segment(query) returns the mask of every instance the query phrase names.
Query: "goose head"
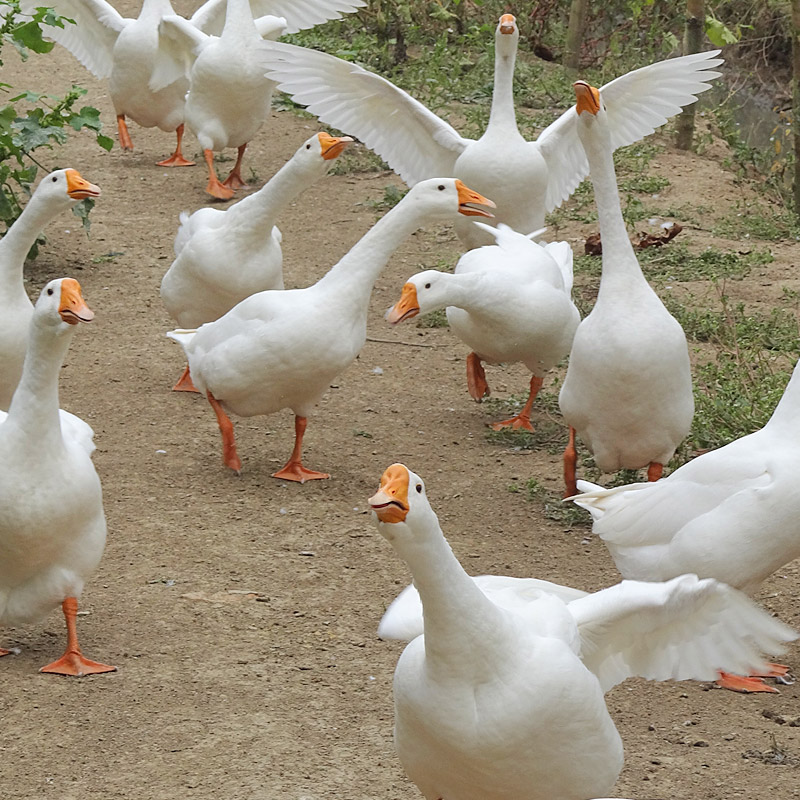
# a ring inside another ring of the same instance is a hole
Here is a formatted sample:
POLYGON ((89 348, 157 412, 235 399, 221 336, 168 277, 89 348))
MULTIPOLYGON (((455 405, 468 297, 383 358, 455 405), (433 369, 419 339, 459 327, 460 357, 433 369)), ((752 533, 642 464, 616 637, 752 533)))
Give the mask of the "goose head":
POLYGON ((517 49, 519 37, 519 30, 514 15, 506 13, 500 17, 495 36, 495 45, 499 55, 506 56, 514 55, 517 49))
POLYGON ((51 203, 55 206, 59 204, 69 207, 82 200, 100 196, 101 192, 99 187, 87 181, 74 169, 69 168, 54 171, 45 176, 38 185, 33 196, 36 200, 51 203))
POLYGON ((447 285, 449 274, 433 270, 426 270, 411 277, 403 286, 400 298, 395 305, 388 310, 385 316, 386 320, 392 324, 396 324, 412 318, 420 314, 425 314, 448 305, 447 298, 447 285))
POLYGON ((71 330, 77 324, 82 322, 89 323, 94 319, 94 313, 86 304, 82 294, 80 285, 77 280, 70 278, 61 278, 50 281, 42 290, 34 308, 34 320, 35 324, 48 327, 60 332, 71 330))
POLYGON ((426 530, 428 526, 423 523, 437 519, 426 496, 424 483, 421 478, 401 463, 395 463, 386 469, 381 477, 379 489, 368 501, 372 509, 379 532, 390 541, 399 535, 413 535, 418 530, 426 530))
POLYGON ((584 81, 576 81, 573 85, 576 98, 576 104, 575 108, 578 118, 578 135, 585 148, 592 140, 599 139, 603 145, 610 148, 610 137, 606 115, 606 110, 599 90, 584 81))
POLYGON ((402 200, 403 205, 413 205, 421 212, 436 218, 451 219, 454 212, 467 216, 494 217, 491 213, 480 206, 495 208, 495 203, 489 199, 469 188, 460 179, 450 178, 433 178, 417 182, 402 200))
POLYGON ((319 132, 306 140, 294 155, 301 167, 310 170, 326 172, 332 166, 336 159, 354 139, 348 136, 336 137, 324 132, 319 132))

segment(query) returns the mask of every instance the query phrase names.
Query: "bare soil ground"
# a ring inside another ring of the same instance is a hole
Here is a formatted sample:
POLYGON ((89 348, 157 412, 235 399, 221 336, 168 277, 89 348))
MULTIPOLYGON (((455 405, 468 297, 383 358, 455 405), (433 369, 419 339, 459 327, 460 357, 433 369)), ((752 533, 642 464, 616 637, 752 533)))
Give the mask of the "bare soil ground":
MULTIPOLYGON (((47 230, 48 244, 27 274, 32 297, 50 277, 78 277, 97 321, 77 334, 62 374, 62 406, 84 417, 96 430, 95 464, 103 482, 110 536, 104 560, 83 594, 80 634, 87 655, 119 666, 114 674, 78 680, 41 675, 36 670, 62 652, 64 632, 59 611, 26 628, 4 629, 1 642, 22 652, 0 662, 0 796, 5 800, 112 798, 159 800, 230 798, 234 800, 408 799, 419 797, 393 753, 391 678, 402 645, 378 641, 375 628, 385 607, 409 580, 408 572, 372 526, 365 504, 386 465, 400 459, 422 476, 454 549, 470 572, 536 576, 593 591, 618 581, 605 547, 582 526, 569 530, 544 518, 539 505, 508 489, 534 475, 546 486, 559 487, 563 427, 550 447, 526 452, 489 443, 486 436, 487 409, 468 398, 464 375, 465 348, 445 328, 388 327, 381 317, 409 274, 457 258, 459 245, 447 227, 432 227, 411 236, 379 278, 371 299, 370 340, 359 358, 331 388, 309 422, 305 461, 332 474, 331 479, 297 486, 270 478, 292 449, 291 413, 235 421, 244 468, 239 478, 222 466, 215 415, 201 397, 169 392, 184 363, 181 350, 163 334, 174 326, 161 306, 157 287, 170 262, 179 213, 205 205, 203 167, 167 170, 153 165, 173 148, 172 136, 131 126, 135 153, 101 152, 88 137, 72 136, 68 145, 45 158, 47 169, 71 165, 102 188, 88 239, 69 213, 47 230)), ((781 687, 780 694, 742 696, 701 684, 628 681, 611 691, 607 702, 626 745, 626 764, 616 790, 619 797, 723 800, 784 800, 800 796, 800 728, 788 724, 800 714, 799 685, 781 687)), ((389 173, 329 176, 307 192, 283 219, 286 286, 305 286, 319 278, 377 219, 371 201, 398 179, 389 173)), ((753 196, 712 155, 701 157, 667 150, 653 168, 670 177, 669 202, 703 204, 717 214, 753 196)), ((110 132, 114 117, 107 91, 64 51, 20 63, 10 53, 3 79, 21 88, 60 93, 74 81, 86 85, 110 132)), ((247 151, 246 162, 264 183, 317 125, 282 112, 274 115, 247 151)), ((768 306, 785 285, 797 289, 795 245, 773 245, 774 263, 727 288, 730 298, 768 306)), ((793 562, 766 582, 758 599, 788 623, 800 627, 800 568, 793 562)), ((490 367, 486 371, 495 396, 525 393, 528 377, 521 367, 490 367)), ((710 242, 710 221, 684 233, 697 248, 710 242)), ((579 248, 588 229, 577 225, 556 231, 579 248)), ((800 670, 800 647, 793 646, 784 660, 800 670)), ((533 422, 554 422, 538 407, 533 422)), ((699 295, 710 287, 695 282, 687 288, 699 295)), ((186 152, 201 155, 191 135, 186 152)))

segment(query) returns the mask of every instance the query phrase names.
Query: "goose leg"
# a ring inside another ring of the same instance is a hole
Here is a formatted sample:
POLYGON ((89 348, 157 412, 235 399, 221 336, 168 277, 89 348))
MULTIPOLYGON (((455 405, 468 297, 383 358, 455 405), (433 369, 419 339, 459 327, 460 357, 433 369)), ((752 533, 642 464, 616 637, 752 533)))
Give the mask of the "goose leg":
POLYGON ((228 187, 234 191, 246 185, 246 184, 241 175, 241 165, 243 157, 247 145, 246 143, 238 147, 237 158, 233 168, 223 184, 224 186, 228 187))
POLYGON ((650 483, 658 480, 661 478, 663 471, 663 465, 657 462, 651 462, 648 468, 647 479, 650 483))
POLYGON ((185 124, 181 123, 176 130, 176 135, 177 139, 176 148, 173 154, 168 158, 157 163, 158 166, 170 167, 185 166, 192 166, 196 163, 185 159, 182 153, 181 147, 185 124))
POLYGON ((211 392, 207 390, 207 397, 216 415, 222 437, 223 445, 223 463, 238 474, 240 473, 242 464, 236 449, 233 424, 211 392))
POLYGON ((214 197, 221 200, 227 200, 234 196, 234 191, 221 183, 217 177, 213 162, 214 157, 212 149, 203 149, 204 156, 209 172, 209 179, 205 191, 214 197))
POLYGON ((569 440, 563 456, 563 467, 565 486, 565 498, 572 497, 578 493, 576 482, 576 474, 577 454, 575 440, 576 431, 571 425, 569 428, 569 440))
POLYGON ((130 135, 126 123, 124 114, 118 114, 117 117, 119 144, 122 150, 128 150, 132 151, 134 149, 130 135))
POLYGON ((295 417, 295 444, 290 458, 282 469, 272 475, 274 477, 287 480, 297 481, 303 483, 307 480, 322 479, 329 478, 330 474, 309 470, 301 465, 302 442, 307 424, 307 418, 297 415, 295 417))
POLYGON ((508 426, 515 430, 523 428, 533 433, 534 429, 530 421, 530 414, 533 403, 539 392, 543 383, 543 378, 532 376, 530 383, 530 389, 529 396, 523 409, 516 415, 508 420, 492 423, 490 427, 496 431, 508 426))
POLYGON ((194 385, 190 373, 189 367, 187 364, 181 376, 172 388, 172 391, 178 391, 199 393, 199 390, 194 385))
POLYGON ((472 398, 477 402, 481 402, 482 398, 490 395, 490 391, 480 357, 476 353, 472 352, 466 358, 468 390, 472 398))
POLYGON ((84 657, 79 647, 78 640, 76 622, 78 603, 76 597, 67 597, 62 603, 62 608, 66 622, 68 638, 66 650, 61 658, 41 668, 39 672, 74 676, 79 677, 86 675, 116 671, 116 667, 92 661, 84 657))

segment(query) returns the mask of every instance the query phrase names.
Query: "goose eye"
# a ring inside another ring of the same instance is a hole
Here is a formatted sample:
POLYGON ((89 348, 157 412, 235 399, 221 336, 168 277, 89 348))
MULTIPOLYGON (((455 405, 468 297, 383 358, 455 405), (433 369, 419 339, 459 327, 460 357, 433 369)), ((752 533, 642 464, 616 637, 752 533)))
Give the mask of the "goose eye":
POLYGON ((307 144, 306 147, 307 150, 311 148, 311 145, 309 144, 307 144))
POLYGON ((50 296, 52 296, 54 292, 52 288, 48 288, 47 290, 47 294, 50 296))
POLYGON ((422 493, 422 484, 416 484, 415 488, 416 488, 417 493, 422 493))
POLYGON ((51 180, 53 181, 51 182, 57 182, 57 176, 53 176, 51 180))
POLYGON ((430 283, 426 283, 424 288, 428 289, 432 286, 431 285, 430 283))
POLYGON ((440 184, 437 188, 439 191, 443 191, 445 188, 445 186, 440 184))

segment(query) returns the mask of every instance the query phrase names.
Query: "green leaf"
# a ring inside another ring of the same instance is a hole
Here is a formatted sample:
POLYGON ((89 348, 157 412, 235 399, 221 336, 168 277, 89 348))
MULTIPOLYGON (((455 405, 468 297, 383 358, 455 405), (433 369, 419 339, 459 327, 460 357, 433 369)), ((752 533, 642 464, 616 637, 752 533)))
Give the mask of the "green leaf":
POLYGON ((113 148, 114 142, 112 138, 102 134, 98 134, 96 140, 98 145, 107 151, 109 151, 113 148))
POLYGON ((94 205, 94 200, 91 198, 86 198, 72 207, 72 213, 81 220, 81 224, 88 235, 91 225, 91 221, 89 218, 89 214, 94 205))
POLYGON ((56 44, 53 42, 48 42, 44 40, 41 28, 37 22, 32 20, 13 27, 10 34, 25 48, 29 49, 37 53, 47 53, 51 51, 56 44))
POLYGON ((727 44, 734 44, 738 42, 741 36, 740 31, 733 32, 723 23, 711 15, 707 15, 705 22, 705 32, 711 42, 717 47, 721 47, 727 44))
POLYGON ((74 114, 69 118, 68 123, 74 130, 79 131, 84 127, 97 131, 101 130, 102 124, 99 118, 100 113, 98 109, 88 106, 84 106, 80 111, 74 114))

